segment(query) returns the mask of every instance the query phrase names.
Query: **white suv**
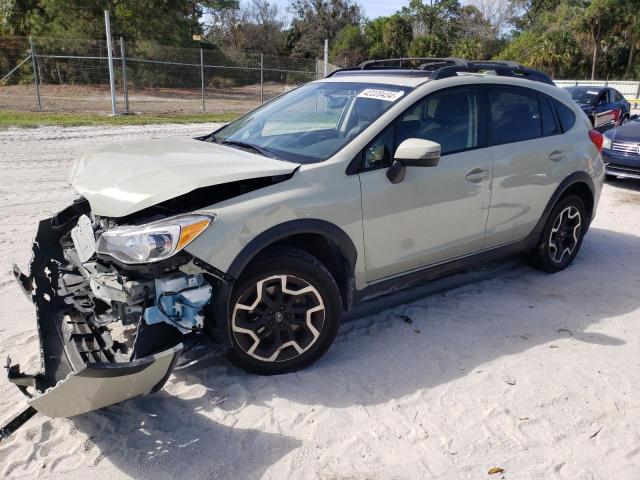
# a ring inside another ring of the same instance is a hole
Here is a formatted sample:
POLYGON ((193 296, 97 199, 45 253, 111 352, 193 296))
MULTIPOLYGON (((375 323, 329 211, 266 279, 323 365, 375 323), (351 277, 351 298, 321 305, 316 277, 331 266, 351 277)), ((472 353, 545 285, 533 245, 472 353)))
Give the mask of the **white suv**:
POLYGON ((602 138, 566 91, 554 87, 546 75, 508 62, 466 62, 454 59, 405 59, 398 61, 367 62, 356 69, 343 70, 289 92, 202 138, 115 144, 84 155, 75 163, 71 181, 81 197, 70 207, 39 225, 29 277, 15 268, 16 277, 36 303, 44 369, 35 375, 22 374, 17 365, 9 367, 9 379, 34 396, 30 404, 51 416, 69 416, 162 388, 184 345, 208 333, 229 346, 233 359, 248 370, 268 374, 292 371, 318 359, 331 345, 339 326, 341 313, 358 301, 497 257, 520 252, 533 266, 552 273, 564 269, 573 261, 595 212, 603 181, 602 138))

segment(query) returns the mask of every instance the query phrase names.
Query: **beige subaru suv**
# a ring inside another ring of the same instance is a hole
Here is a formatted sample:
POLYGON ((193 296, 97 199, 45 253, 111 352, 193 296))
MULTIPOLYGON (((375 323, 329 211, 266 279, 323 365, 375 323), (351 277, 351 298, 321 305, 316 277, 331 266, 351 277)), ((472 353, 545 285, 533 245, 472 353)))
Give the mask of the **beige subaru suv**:
POLYGON ((359 301, 453 272, 477 263, 520 252, 532 266, 548 272, 564 270, 576 256, 596 209, 603 181, 602 138, 578 106, 544 74, 509 62, 470 62, 450 58, 371 61, 292 90, 205 137, 180 140, 163 139, 115 144, 82 155, 74 165, 70 180, 80 196, 73 205, 39 224, 29 275, 15 268, 15 276, 36 306, 42 354, 42 370, 32 375, 21 372, 18 365, 8 365, 9 379, 29 395, 32 408, 51 416, 71 416, 162 388, 185 347, 210 336, 228 347, 231 359, 249 371, 266 374, 290 372, 316 361, 330 346, 338 330, 342 313, 359 301))

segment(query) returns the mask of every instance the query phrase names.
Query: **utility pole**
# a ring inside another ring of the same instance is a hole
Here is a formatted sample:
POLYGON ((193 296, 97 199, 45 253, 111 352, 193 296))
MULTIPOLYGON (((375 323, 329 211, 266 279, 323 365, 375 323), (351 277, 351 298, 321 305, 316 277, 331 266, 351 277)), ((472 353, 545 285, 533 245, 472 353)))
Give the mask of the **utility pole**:
POLYGON ((120 40, 121 61, 122 67, 123 88, 125 107, 125 113, 129 113, 128 89, 127 80, 127 72, 125 52, 125 46, 124 39, 121 35, 120 40))
POLYGON ((201 46, 200 51, 200 62, 201 84, 201 93, 202 107, 202 111, 204 112, 206 111, 205 98, 205 87, 204 64, 204 58, 203 49, 201 46))
POLYGON ((328 73, 328 39, 325 39, 324 44, 324 77, 326 77, 328 73))
POLYGON ((262 105, 264 102, 264 56, 262 52, 260 55, 260 101, 262 105))
POLYGON ((111 97, 112 115, 117 115, 116 108, 115 83, 113 63, 112 41, 111 37, 110 24, 110 20, 109 11, 105 9, 104 13, 105 21, 105 26, 107 43, 107 47, 109 67, 109 73, 110 85, 111 97))
POLYGON ((37 60, 33 43, 31 35, 29 38, 32 64, 34 80, 35 87, 37 99, 37 102, 39 110, 42 110, 41 99, 40 94, 39 81, 37 67, 37 60))

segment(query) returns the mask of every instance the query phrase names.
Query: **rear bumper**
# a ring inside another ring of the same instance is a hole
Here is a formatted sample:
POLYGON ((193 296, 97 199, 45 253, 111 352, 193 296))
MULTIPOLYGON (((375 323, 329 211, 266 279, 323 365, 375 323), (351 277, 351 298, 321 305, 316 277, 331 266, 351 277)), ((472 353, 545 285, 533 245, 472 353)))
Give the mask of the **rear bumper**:
POLYGON ((28 403, 39 411, 51 417, 69 417, 107 406, 140 395, 145 395, 161 389, 170 375, 179 358, 183 348, 181 343, 172 345, 159 352, 131 360, 118 342, 113 342, 108 327, 91 324, 74 306, 79 302, 69 302, 69 295, 60 295, 58 280, 66 265, 60 243, 61 236, 69 231, 65 221, 73 222, 77 217, 72 210, 78 207, 74 205, 63 211, 55 217, 40 222, 33 248, 33 254, 28 277, 14 267, 14 275, 22 288, 35 305, 40 346, 41 366, 36 374, 24 374, 18 365, 7 364, 8 379, 29 397, 28 403))

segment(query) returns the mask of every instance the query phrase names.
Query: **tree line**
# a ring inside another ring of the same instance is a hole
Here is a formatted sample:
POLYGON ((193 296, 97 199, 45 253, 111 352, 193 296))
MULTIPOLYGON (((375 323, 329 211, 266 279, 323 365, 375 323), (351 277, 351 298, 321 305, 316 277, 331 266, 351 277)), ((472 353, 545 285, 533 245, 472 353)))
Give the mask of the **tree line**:
POLYGON ((111 13, 112 32, 130 41, 146 41, 181 46, 202 45, 227 51, 250 52, 305 58, 322 58, 324 40, 328 39, 331 47, 330 61, 342 67, 353 66, 366 59, 411 56, 512 60, 544 70, 556 78, 640 78, 640 0, 468 0, 411 0, 409 5, 388 16, 367 19, 365 8, 354 0, 290 0, 288 7, 282 8, 268 0, 206 0, 202 1, 174 0, 151 2, 144 0, 0 0, 0 36, 27 36, 77 38, 101 38, 104 34, 103 11, 107 8, 111 13))

